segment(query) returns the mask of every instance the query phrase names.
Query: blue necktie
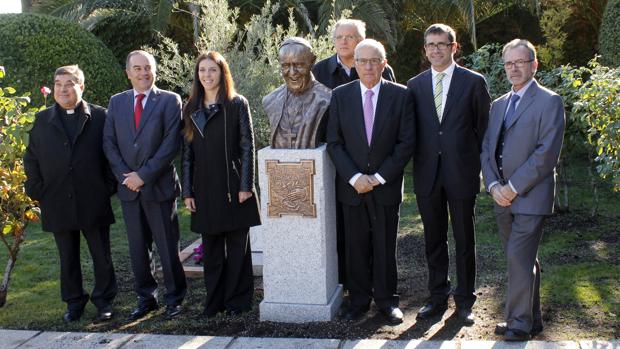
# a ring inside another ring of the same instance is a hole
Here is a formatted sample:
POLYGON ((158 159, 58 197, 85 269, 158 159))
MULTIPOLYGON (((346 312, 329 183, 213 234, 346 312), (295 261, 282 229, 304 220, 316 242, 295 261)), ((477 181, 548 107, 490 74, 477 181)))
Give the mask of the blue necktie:
POLYGON ((510 100, 507 112, 506 112, 504 120, 504 127, 506 127, 510 122, 514 116, 516 108, 516 104, 520 98, 520 96, 516 94, 513 93, 510 100))

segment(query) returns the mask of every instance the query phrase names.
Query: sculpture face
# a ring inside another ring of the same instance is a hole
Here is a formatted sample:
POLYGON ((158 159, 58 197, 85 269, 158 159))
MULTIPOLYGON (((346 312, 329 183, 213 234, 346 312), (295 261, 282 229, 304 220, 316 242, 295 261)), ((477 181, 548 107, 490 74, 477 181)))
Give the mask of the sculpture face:
POLYGON ((312 64, 310 56, 302 53, 292 54, 294 53, 283 54, 280 58, 281 73, 289 91, 296 95, 303 93, 311 86, 311 72, 312 64))

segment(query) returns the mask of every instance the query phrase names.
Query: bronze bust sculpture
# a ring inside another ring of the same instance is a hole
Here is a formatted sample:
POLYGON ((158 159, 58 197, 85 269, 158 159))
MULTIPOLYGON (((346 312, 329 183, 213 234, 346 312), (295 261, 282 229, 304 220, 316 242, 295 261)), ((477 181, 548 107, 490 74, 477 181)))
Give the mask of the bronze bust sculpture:
POLYGON ((281 73, 285 83, 263 98, 263 107, 269 119, 271 130, 270 144, 272 148, 281 149, 301 149, 316 148, 324 136, 324 116, 328 109, 331 96, 331 90, 314 79, 311 70, 316 60, 310 44, 307 40, 297 37, 293 37, 285 40, 282 44, 279 51, 279 60, 281 67, 281 73))

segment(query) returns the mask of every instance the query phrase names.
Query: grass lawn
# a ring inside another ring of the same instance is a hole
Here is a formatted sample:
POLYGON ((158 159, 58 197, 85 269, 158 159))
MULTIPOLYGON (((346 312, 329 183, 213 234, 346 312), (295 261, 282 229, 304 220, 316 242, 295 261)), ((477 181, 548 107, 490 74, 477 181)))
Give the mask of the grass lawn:
MULTIPOLYGON (((202 279, 189 279, 185 313, 178 319, 166 322, 159 312, 140 321, 132 322, 127 317, 136 302, 124 226, 118 204, 114 204, 117 222, 111 229, 112 250, 120 291, 115 301, 115 318, 108 324, 94 324, 95 308, 90 303, 82 320, 66 326, 61 319, 66 305, 60 300, 58 255, 52 235, 41 231, 39 225, 32 225, 29 229, 14 271, 7 303, 0 311, 0 328, 66 331, 100 331, 255 336, 334 338, 433 339, 494 339, 493 328, 503 317, 503 297, 505 282, 505 259, 496 231, 490 196, 483 194, 479 196, 477 207, 477 288, 478 300, 474 308, 479 320, 473 327, 463 327, 453 321, 451 309, 441 319, 415 322, 415 314, 426 298, 426 267, 422 226, 408 175, 405 200, 401 212, 401 228, 398 239, 399 292, 406 322, 396 327, 384 326, 371 310, 366 319, 353 323, 336 320, 328 323, 292 324, 278 324, 258 321, 258 304, 262 299, 261 279, 256 277, 256 304, 251 312, 235 318, 220 316, 209 321, 201 317, 204 292, 202 279)), ((570 212, 555 215, 547 220, 539 254, 542 266, 542 297, 545 331, 537 338, 552 340, 595 338, 609 339, 620 338, 620 215, 617 202, 620 196, 604 183, 600 189, 599 216, 589 218, 591 196, 584 161, 574 161, 571 171, 570 212)), ((184 208, 180 210, 183 247, 196 239, 197 235, 189 231, 189 217, 184 208)), ((90 287, 92 280, 92 266, 85 243, 82 239, 82 258, 85 287, 90 287)), ((6 263, 7 251, 0 249, 0 263, 6 263)), ((452 279, 456 281, 453 264, 451 268, 452 279)))

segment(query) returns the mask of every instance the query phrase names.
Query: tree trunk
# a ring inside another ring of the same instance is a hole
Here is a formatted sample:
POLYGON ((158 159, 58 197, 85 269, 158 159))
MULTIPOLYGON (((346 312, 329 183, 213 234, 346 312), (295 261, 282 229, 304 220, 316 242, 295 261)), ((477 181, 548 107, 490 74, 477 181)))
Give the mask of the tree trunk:
POLYGON ((4 306, 6 302, 10 281, 10 277, 13 269, 15 265, 15 261, 13 258, 9 257, 6 268, 5 269, 3 280, 1 285, 0 286, 0 308, 4 306))
POLYGON ((13 243, 9 251, 9 255, 3 278, 2 282, 0 285, 0 308, 4 306, 7 300, 8 290, 10 283, 11 274, 15 266, 17 260, 17 256, 20 248, 21 243, 24 241, 24 236, 26 225, 22 227, 17 229, 14 233, 13 243))
POLYGON ((598 185, 597 176, 593 170, 593 166, 595 166, 595 161, 592 152, 589 152, 588 161, 589 159, 588 170, 588 174, 590 178, 590 183, 592 191, 592 205, 590 215, 591 218, 593 218, 597 215, 598 211, 599 196, 598 191, 598 185))

